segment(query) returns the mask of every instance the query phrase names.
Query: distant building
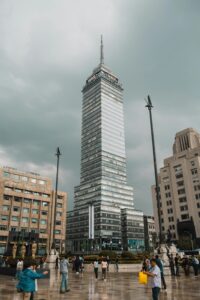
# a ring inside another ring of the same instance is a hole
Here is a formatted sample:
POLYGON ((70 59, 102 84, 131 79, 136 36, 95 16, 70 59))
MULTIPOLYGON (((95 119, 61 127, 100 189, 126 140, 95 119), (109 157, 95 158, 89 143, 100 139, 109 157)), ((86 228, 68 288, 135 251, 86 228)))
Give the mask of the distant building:
MULTIPOLYGON (((29 256, 31 253, 31 246, 34 240, 37 244, 37 253, 41 255, 48 253, 51 248, 53 240, 54 210, 55 202, 55 193, 54 193, 51 179, 39 175, 34 173, 24 173, 12 168, 5 167, 0 169, 0 254, 6 253, 11 255, 13 244, 17 243, 18 248, 17 253, 20 254, 20 249, 23 241, 26 243, 26 252, 29 256)), ((56 246, 57 250, 62 251, 65 243, 66 219, 67 193, 59 191, 57 199, 55 235, 56 246)))
POLYGON ((144 225, 145 249, 147 251, 151 251, 155 248, 156 244, 156 235, 155 224, 154 217, 152 216, 144 215, 144 225))
POLYGON ((143 216, 142 212, 138 212, 134 209, 133 190, 127 183, 125 144, 124 127, 123 99, 122 95, 123 89, 119 80, 104 63, 103 56, 103 44, 101 44, 101 53, 100 64, 94 69, 93 73, 89 76, 83 89, 82 120, 81 155, 81 173, 80 184, 75 189, 74 210, 67 213, 67 248, 73 252, 85 252, 105 249, 120 250, 125 247, 128 247, 128 243, 135 244, 135 248, 139 247, 144 244, 144 237, 143 216), (133 226, 126 225, 126 237, 122 235, 124 220, 126 214, 129 218, 132 213, 132 221, 135 222, 133 226), (142 216, 140 221, 138 223, 138 215, 142 216), (122 244, 126 238, 126 245, 122 244))
MULTIPOLYGON (((160 170, 159 178, 160 190, 161 219, 162 225, 162 233, 166 235, 168 230, 170 230, 170 237, 174 242, 178 242, 181 248, 186 241, 191 248, 196 244, 196 246, 200 247, 200 134, 192 128, 188 128, 177 133, 175 137, 175 141, 173 147, 173 156, 169 157, 164 160, 164 166, 160 170)), ((158 220, 155 187, 153 187, 152 192, 155 220, 155 224, 158 232, 158 220)))

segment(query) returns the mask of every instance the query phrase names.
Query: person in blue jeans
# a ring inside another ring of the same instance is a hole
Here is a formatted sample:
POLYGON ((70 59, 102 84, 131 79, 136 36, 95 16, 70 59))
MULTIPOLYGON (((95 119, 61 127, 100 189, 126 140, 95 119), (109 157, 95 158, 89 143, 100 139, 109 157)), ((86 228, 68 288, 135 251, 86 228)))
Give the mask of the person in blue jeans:
POLYGON ((152 294, 152 298, 153 300, 157 300, 159 299, 159 295, 161 287, 161 274, 160 269, 157 265, 156 263, 156 259, 151 259, 151 267, 150 271, 144 271, 144 274, 147 274, 151 279, 152 294))
POLYGON ((60 262, 60 270, 61 278, 60 293, 63 293, 68 292, 71 290, 69 289, 68 288, 68 274, 69 262, 67 258, 67 256, 64 257, 63 256, 60 262))
POLYGON ((17 285, 17 290, 23 293, 23 300, 29 300, 31 296, 32 295, 30 294, 35 292, 35 279, 37 279, 44 278, 48 273, 48 271, 43 272, 42 274, 38 274, 37 272, 34 272, 34 267, 36 264, 34 261, 24 262, 24 269, 21 273, 19 278, 19 282, 17 285))

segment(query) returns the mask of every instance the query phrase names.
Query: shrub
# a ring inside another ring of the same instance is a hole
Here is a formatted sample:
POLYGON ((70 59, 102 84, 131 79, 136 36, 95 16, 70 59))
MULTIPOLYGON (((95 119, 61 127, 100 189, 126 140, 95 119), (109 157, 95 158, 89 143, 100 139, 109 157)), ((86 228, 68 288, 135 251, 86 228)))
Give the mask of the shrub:
POLYGON ((104 250, 100 252, 99 255, 100 259, 101 257, 105 257, 109 256, 110 260, 115 260, 117 256, 117 253, 113 251, 108 250, 104 250))

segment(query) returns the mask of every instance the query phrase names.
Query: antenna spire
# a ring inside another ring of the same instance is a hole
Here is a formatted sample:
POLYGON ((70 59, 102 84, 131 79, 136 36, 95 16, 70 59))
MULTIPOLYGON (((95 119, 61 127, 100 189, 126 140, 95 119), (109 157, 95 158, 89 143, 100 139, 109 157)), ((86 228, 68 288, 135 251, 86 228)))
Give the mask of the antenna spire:
POLYGON ((103 49, 104 51, 103 46, 103 35, 101 35, 101 40, 100 53, 100 64, 104 64, 104 52, 103 49))

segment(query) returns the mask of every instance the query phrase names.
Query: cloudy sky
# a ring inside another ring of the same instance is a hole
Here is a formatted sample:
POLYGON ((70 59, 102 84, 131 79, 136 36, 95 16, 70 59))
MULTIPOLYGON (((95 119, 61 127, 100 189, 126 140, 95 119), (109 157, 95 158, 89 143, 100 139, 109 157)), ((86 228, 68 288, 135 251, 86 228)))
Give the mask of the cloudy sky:
POLYGON ((80 171, 80 144, 82 88, 86 79, 99 62, 99 45, 100 35, 104 34, 105 62, 122 81, 124 89, 124 103, 128 176, 129 184, 135 188, 135 206, 147 213, 152 213, 150 186, 154 181, 149 121, 144 99, 147 94, 151 95, 154 106, 154 123, 157 147, 158 164, 160 168, 164 158, 171 155, 175 132, 191 126, 200 132, 200 0, 194 0, 83 0, 0 0, 0 165, 16 167, 20 170, 37 172, 55 179, 56 161, 54 154, 58 145, 62 151, 59 188, 69 192, 69 208, 73 208, 73 187, 79 183, 80 171))

